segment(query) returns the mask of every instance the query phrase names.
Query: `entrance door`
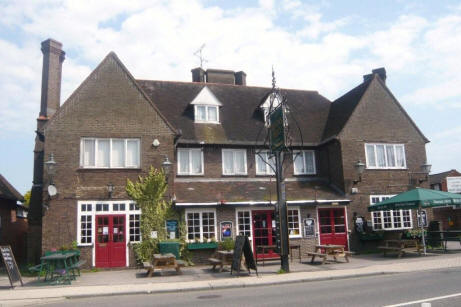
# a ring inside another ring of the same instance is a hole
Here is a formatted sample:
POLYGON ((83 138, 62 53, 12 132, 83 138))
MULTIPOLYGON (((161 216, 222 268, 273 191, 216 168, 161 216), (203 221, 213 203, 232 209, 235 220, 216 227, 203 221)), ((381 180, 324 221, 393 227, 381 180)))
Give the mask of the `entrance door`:
POLYGON ((347 248, 347 230, 345 214, 345 208, 318 208, 319 221, 320 239, 320 244, 334 244, 343 245, 347 248))
POLYGON ((126 265, 125 215, 98 215, 96 218, 96 240, 95 249, 96 267, 121 267, 126 265))
POLYGON ((259 253, 259 246, 264 245, 276 245, 274 211, 271 210, 267 211, 252 211, 253 223, 253 244, 254 250, 258 259, 267 258, 276 258, 280 256, 272 249, 266 249, 264 253, 265 254, 259 253))

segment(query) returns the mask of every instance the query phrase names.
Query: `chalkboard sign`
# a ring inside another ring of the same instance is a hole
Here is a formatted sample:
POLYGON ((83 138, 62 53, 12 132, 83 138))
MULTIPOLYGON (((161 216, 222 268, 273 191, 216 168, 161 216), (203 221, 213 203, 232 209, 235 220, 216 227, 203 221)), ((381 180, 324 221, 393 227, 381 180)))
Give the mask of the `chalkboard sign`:
POLYGON ((307 218, 305 219, 304 220, 304 237, 314 237, 315 235, 315 219, 313 218, 307 218))
POLYGON ((250 270, 251 269, 255 270, 257 275, 258 275, 256 264, 254 257, 249 240, 247 236, 237 236, 236 238, 233 255, 233 260, 231 268, 231 275, 235 271, 240 274, 242 253, 245 257, 245 264, 247 268, 249 273, 251 273, 250 270))
POLYGON ((20 281, 22 287, 24 285, 23 284, 21 276, 16 262, 10 246, 0 246, 0 251, 2 256, 3 262, 5 265, 9 278, 11 286, 12 287, 14 287, 14 282, 20 281))

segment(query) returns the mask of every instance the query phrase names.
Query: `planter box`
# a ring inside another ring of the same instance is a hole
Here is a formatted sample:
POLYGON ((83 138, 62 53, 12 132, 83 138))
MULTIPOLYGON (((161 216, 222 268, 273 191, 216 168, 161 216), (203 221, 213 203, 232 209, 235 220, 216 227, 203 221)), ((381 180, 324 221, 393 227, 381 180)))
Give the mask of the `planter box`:
POLYGON ((384 233, 380 232, 373 232, 371 233, 359 234, 359 239, 362 241, 368 241, 379 240, 383 239, 384 235, 384 233))
POLYGON ((202 249, 215 249, 218 247, 218 243, 216 242, 211 242, 207 243, 188 243, 187 245, 187 249, 191 250, 202 249))

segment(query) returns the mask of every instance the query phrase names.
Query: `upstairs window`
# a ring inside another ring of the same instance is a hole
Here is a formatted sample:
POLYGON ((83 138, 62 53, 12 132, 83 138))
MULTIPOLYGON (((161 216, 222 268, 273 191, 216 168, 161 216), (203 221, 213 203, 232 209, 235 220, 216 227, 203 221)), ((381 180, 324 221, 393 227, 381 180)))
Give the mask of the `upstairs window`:
POLYGON ((220 102, 216 97, 209 89, 206 85, 198 94, 193 100, 190 104, 194 106, 194 119, 195 123, 212 123, 219 124, 219 107, 223 105, 220 102))
POLYGON ((271 155, 269 151, 260 151, 255 154, 256 165, 256 175, 274 175, 275 173, 276 165, 275 160, 275 156, 271 155))
POLYGON ((178 175, 204 175, 203 164, 203 151, 199 148, 182 148, 177 150, 178 159, 178 175))
POLYGON ((80 166, 84 168, 140 168, 140 139, 127 139, 95 138, 82 138, 81 141, 80 166))
POLYGON ((316 172, 315 158, 315 154, 313 150, 310 150, 306 151, 300 151, 293 153, 294 169, 294 174, 297 175, 308 175, 315 174, 316 172))
POLYGON ((196 105, 195 108, 195 122, 202 123, 219 123, 219 117, 218 106, 214 106, 196 105))
POLYGON ((242 149, 222 149, 222 159, 223 175, 247 175, 247 169, 246 150, 242 149))
POLYGON ((365 144, 367 168, 376 169, 406 169, 405 153, 404 144, 365 144))

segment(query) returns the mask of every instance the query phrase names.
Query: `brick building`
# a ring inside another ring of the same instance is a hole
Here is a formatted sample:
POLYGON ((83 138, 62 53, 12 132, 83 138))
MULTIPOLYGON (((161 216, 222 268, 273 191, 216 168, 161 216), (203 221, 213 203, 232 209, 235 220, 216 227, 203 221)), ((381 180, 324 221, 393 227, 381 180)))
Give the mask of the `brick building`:
MULTIPOLYGON (((452 170, 435 174, 429 175, 429 180, 431 189, 454 193, 461 193, 461 173, 454 169, 452 170)), ((441 226, 444 230, 455 229, 461 229, 461 209, 453 207, 444 207, 442 208, 434 208, 433 211, 434 216, 433 219, 440 222, 441 226)))
MULTIPOLYGON (((192 82, 135 80, 114 53, 110 53, 63 104, 42 115, 44 144, 41 154, 45 161, 52 152, 57 163, 54 181, 59 194, 51 198, 44 194, 44 204, 42 249, 46 250, 77 240, 83 254, 93 266, 122 266, 132 264, 134 259, 128 244, 139 240, 139 210, 125 193, 126 179, 136 180, 137 176, 147 174, 150 164, 159 169, 166 156, 174 165, 173 174, 169 176, 169 194, 178 210, 184 214, 188 240, 204 242, 242 234, 248 235, 253 246, 274 244, 273 230, 274 222, 273 205, 276 200, 275 178, 272 167, 274 162, 264 137, 268 126, 267 117, 271 88, 247 86, 245 72, 197 68, 192 70, 192 82)), ((310 250, 317 242, 342 244, 354 250, 359 246, 353 218, 362 215, 375 229, 392 231, 413 228, 416 212, 405 210, 368 214, 367 207, 372 203, 406 190, 417 183, 422 175, 419 170, 426 160, 425 147, 427 140, 386 86, 386 72, 383 67, 366 76, 361 84, 333 102, 314 91, 282 90, 288 101, 287 121, 302 133, 293 136, 290 149, 284 156, 284 167, 290 240, 300 242, 302 250, 310 250), (357 172, 358 161, 363 161, 366 169, 360 176, 357 172)), ((44 45, 62 46, 51 39, 42 43, 45 75, 60 71, 60 52, 50 53, 44 45), (45 65, 54 62, 59 68, 45 65)), ((43 90, 60 91, 55 84, 44 84, 43 90)), ((48 110, 46 98, 42 103, 41 110, 48 110)), ((261 257, 272 257, 274 252, 270 251, 261 257)), ((44 175, 43 188, 49 183, 44 175)))
POLYGON ((0 245, 10 245, 14 254, 15 258, 17 262, 23 262, 25 259, 26 243, 27 225, 27 209, 21 204, 17 202, 24 201, 23 197, 0 173, 0 245))

